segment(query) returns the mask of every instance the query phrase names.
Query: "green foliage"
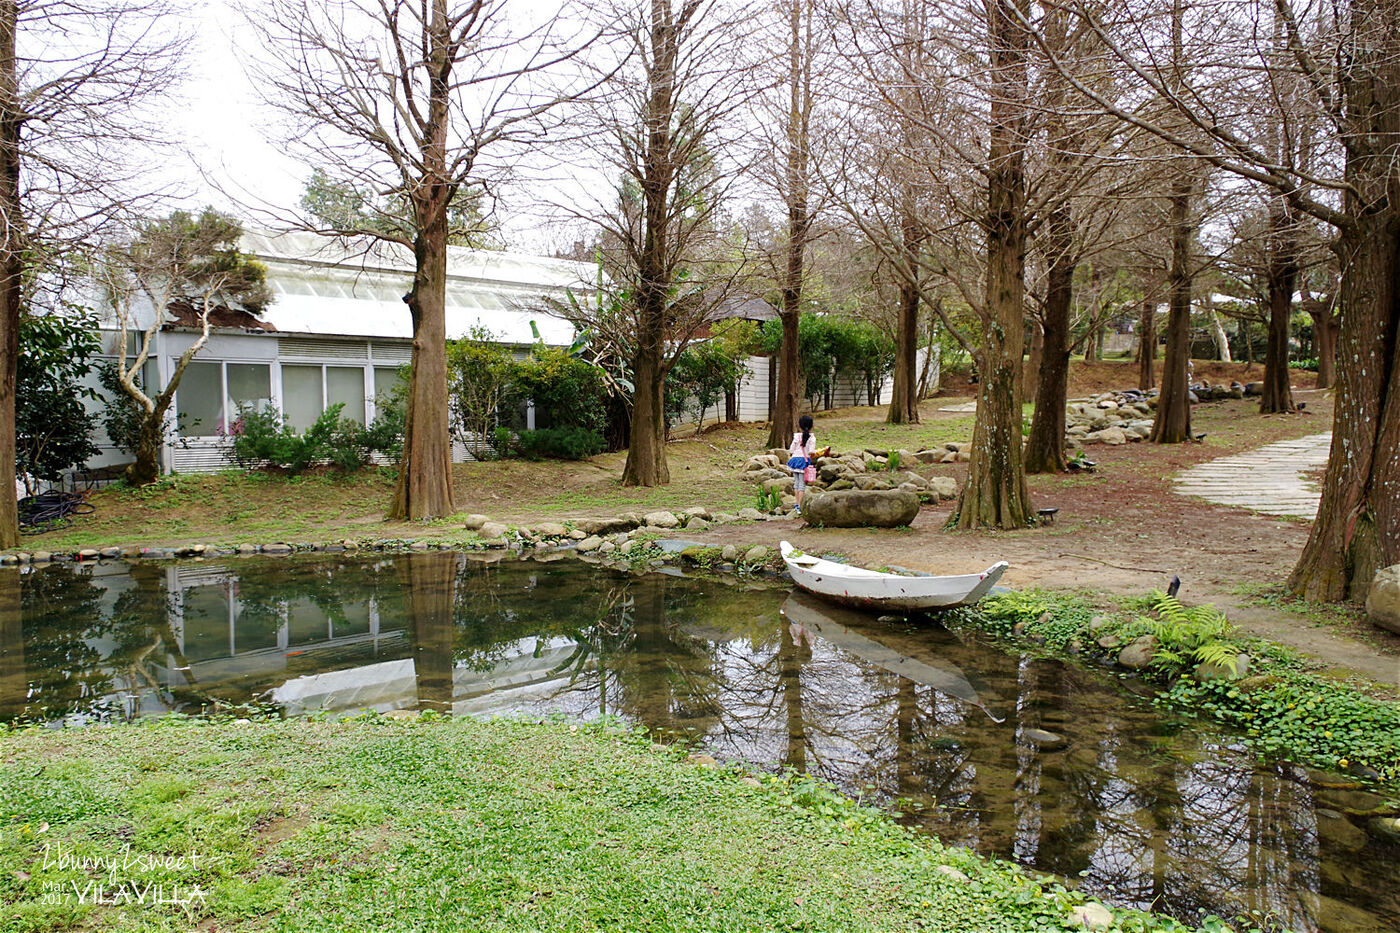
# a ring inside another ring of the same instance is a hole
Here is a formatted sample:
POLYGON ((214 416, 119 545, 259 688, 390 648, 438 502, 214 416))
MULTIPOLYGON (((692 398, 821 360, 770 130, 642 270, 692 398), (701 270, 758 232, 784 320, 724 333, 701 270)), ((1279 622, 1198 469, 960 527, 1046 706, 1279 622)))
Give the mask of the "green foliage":
MULTIPOLYGON (((805 313, 799 317, 799 338, 802 373, 808 399, 818 402, 830 399, 838 376, 855 377, 865 381, 868 396, 877 396, 894 363, 894 343, 885 332, 870 323, 836 315, 805 313)), ((781 342, 781 321, 766 321, 761 328, 761 348, 770 355, 778 352, 781 342)))
POLYGON ((551 459, 570 460, 582 460, 603 452, 607 447, 600 433, 582 427, 566 426, 522 431, 509 442, 509 449, 526 459, 533 460, 551 459))
MULTIPOLYGON (((147 416, 143 407, 127 394, 120 384, 118 378, 118 367, 115 362, 107 361, 98 365, 97 372, 102 396, 105 402, 101 416, 104 428, 113 445, 124 452, 134 454, 137 449, 140 433, 147 416)), ((160 423, 162 444, 177 433, 181 419, 173 426, 163 418, 160 423)), ((155 389, 145 384, 145 369, 132 376, 135 384, 150 396, 155 389)))
POLYGON ((1157 657, 1170 659, 1156 673, 1172 681, 1157 700, 1164 704, 1239 730, 1262 756, 1287 759, 1330 770, 1342 770, 1392 786, 1400 785, 1400 704, 1375 699, 1351 686, 1304 671, 1296 658, 1278 646, 1244 642, 1215 607, 1187 607, 1160 592, 1129 602, 1131 609, 1156 612, 1157 618, 1138 617, 1126 622, 1098 613, 1080 599, 1033 590, 994 595, 955 616, 982 630, 1008 638, 1020 623, 1022 637, 1043 640, 1047 648, 1063 654, 1072 639, 1087 647, 1106 634, 1120 644, 1143 633, 1158 637, 1157 657), (1214 663, 1233 669, 1239 652, 1247 650, 1251 658, 1251 677, 1200 681, 1185 675, 1195 663, 1214 663), (1096 632, 1089 627, 1096 614, 1106 621, 1096 632))
POLYGON ((600 369, 560 348, 537 346, 530 357, 515 366, 513 392, 518 398, 534 400, 537 422, 551 428, 580 428, 600 435, 606 425, 606 385, 600 369))
POLYGON ((1237 670, 1237 658, 1242 646, 1233 638, 1234 630, 1224 615, 1212 605, 1187 607, 1174 597, 1155 592, 1149 598, 1152 609, 1157 615, 1156 619, 1143 618, 1130 625, 1125 633, 1129 638, 1148 633, 1157 638, 1158 644, 1154 656, 1154 666, 1168 673, 1178 673, 1197 664, 1223 665, 1233 673, 1237 670))
POLYGON ((272 301, 272 294, 266 283, 266 267, 237 248, 244 229, 237 219, 211 208, 206 208, 197 215, 184 211, 174 211, 168 217, 149 221, 141 225, 132 243, 115 252, 113 260, 135 278, 137 285, 152 296, 165 294, 172 300, 183 300, 200 307, 207 297, 217 304, 236 304, 256 315, 272 301))
POLYGON ((21 316, 18 333, 19 350, 15 389, 15 470, 23 477, 29 494, 37 493, 37 479, 56 483, 67 470, 82 467, 98 450, 91 440, 98 418, 87 411, 84 402, 97 394, 80 383, 97 366, 94 356, 101 350, 96 317, 86 309, 69 307, 64 313, 21 316))
POLYGON ((897 472, 900 468, 900 453, 897 451, 889 451, 885 468, 889 472, 897 472))
POLYGON ((518 365, 510 348, 497 342, 495 336, 485 328, 473 328, 467 337, 447 342, 452 428, 479 457, 485 453, 486 441, 494 437, 500 421, 501 411, 516 380, 518 365))
POLYGON ((742 352, 735 347, 716 340, 693 343, 679 356, 666 377, 665 405, 668 424, 680 423, 690 413, 698 423, 709 408, 721 402, 727 392, 734 391, 747 372, 742 352))
POLYGON ((368 428, 341 416, 343 404, 336 404, 327 408, 305 432, 296 432, 271 408, 256 409, 243 406, 229 433, 232 440, 227 452, 230 460, 245 468, 274 466, 298 475, 315 465, 326 463, 345 473, 366 466, 374 453, 401 454, 402 434, 393 434, 392 427, 395 417, 392 413, 368 428))
MULTIPOLYGON (((412 203, 401 188, 382 195, 358 187, 352 182, 335 180, 318 168, 313 170, 300 201, 300 207, 321 224, 333 230, 351 232, 358 231, 412 241, 415 231, 412 203)), ((447 210, 448 244, 481 249, 499 248, 496 227, 484 214, 484 192, 478 188, 462 186, 457 188, 447 210)))

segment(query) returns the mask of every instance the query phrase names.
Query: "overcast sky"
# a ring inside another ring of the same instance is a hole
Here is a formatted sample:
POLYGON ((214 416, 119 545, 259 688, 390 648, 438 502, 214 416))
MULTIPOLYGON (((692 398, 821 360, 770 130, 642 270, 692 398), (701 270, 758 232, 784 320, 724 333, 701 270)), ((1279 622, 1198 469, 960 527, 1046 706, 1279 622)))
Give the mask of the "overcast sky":
MULTIPOLYGON (((240 50, 239 43, 249 41, 249 32, 232 0, 202 0, 189 8, 188 27, 194 31, 187 63, 188 78, 180 100, 171 107, 172 135, 183 140, 190 153, 162 169, 178 193, 181 207, 196 208, 211 204, 256 222, 254 206, 263 204, 284 209, 296 206, 311 168, 288 156, 275 144, 277 116, 260 102, 257 89, 242 62, 257 50, 240 50)), ((522 185, 505 191, 500 220, 509 249, 544 253, 570 244, 577 232, 546 221, 539 213, 545 202, 537 180, 531 189, 522 185)), ((557 188, 568 183, 556 177, 550 185, 557 188)))

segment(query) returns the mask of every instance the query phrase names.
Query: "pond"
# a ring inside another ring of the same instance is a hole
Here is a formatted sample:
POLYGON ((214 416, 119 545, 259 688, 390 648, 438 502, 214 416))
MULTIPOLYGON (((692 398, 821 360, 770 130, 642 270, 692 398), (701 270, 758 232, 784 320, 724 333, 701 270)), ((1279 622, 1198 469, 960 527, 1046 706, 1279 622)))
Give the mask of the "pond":
POLYGON ((1400 927, 1400 851, 1366 835, 1363 820, 1346 816, 1370 803, 1364 791, 1324 787, 1300 766, 1255 764, 1236 740, 1198 722, 1165 714, 1112 678, 1047 660, 1015 656, 924 620, 891 622, 832 608, 774 586, 741 580, 623 573, 569 559, 520 561, 510 556, 433 552, 398 556, 258 558, 216 562, 64 564, 0 572, 0 718, 76 724, 256 703, 294 715, 318 711, 434 709, 461 715, 610 716, 700 743, 716 756, 811 772, 870 802, 898 807, 902 819, 946 839, 1065 878, 1114 904, 1159 910, 1185 919, 1259 911, 1276 927, 1364 933, 1400 927))

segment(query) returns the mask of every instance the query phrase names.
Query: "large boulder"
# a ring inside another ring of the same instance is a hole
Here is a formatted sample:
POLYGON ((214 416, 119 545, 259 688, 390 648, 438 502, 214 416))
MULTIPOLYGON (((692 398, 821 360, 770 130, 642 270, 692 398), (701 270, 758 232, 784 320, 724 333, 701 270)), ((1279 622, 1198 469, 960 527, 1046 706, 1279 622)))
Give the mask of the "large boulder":
POLYGON ((937 494, 940 500, 949 500, 954 499, 958 496, 956 481, 951 477, 940 476, 928 479, 928 487, 937 494))
POLYGON ((1365 605, 1367 614, 1372 623, 1381 628, 1400 634, 1400 563, 1377 571, 1370 585, 1365 605))
POLYGON ((643 517, 646 525, 651 527, 667 529, 672 529, 678 527, 681 523, 677 517, 672 513, 668 511, 657 511, 648 513, 643 517))
POLYGON ((849 490, 808 495, 803 504, 802 516, 810 525, 832 527, 896 527, 909 525, 919 512, 920 502, 918 495, 909 491, 849 490))

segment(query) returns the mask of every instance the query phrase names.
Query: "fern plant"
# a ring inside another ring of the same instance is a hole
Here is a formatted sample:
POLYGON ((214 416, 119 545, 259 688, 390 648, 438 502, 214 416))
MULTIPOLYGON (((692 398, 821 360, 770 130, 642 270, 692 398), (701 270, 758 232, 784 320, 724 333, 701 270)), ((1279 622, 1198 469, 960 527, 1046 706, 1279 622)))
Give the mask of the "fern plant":
POLYGON ((1237 673, 1239 647, 1233 640, 1234 629, 1223 614, 1212 605, 1187 607, 1174 597, 1163 594, 1153 594, 1151 605, 1158 618, 1140 620, 1140 630, 1156 637, 1158 642, 1154 662, 1157 667, 1180 669, 1192 664, 1207 664, 1226 668, 1233 674, 1237 673))
POLYGON ((889 472, 897 472, 900 468, 900 451, 890 450, 887 455, 886 470, 889 472))

